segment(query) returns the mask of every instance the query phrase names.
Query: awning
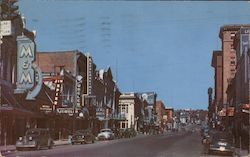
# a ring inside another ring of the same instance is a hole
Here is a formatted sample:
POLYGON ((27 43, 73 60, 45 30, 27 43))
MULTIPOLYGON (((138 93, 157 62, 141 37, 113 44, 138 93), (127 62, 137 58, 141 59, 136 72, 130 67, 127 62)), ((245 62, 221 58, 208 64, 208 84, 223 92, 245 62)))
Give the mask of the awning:
POLYGON ((6 113, 18 115, 27 115, 31 116, 38 115, 33 112, 24 108, 21 104, 19 104, 14 95, 14 91, 12 85, 8 82, 4 80, 0 80, 1 90, 2 105, 1 103, 0 106, 0 111, 3 111, 1 112, 6 113))

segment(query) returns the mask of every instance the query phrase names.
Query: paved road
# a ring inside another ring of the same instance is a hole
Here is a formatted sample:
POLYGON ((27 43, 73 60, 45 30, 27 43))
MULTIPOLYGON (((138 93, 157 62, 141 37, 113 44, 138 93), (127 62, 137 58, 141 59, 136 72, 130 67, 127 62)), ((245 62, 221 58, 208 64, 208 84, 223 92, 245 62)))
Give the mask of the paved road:
POLYGON ((203 148, 200 141, 200 136, 198 132, 193 133, 187 132, 169 133, 160 135, 144 136, 140 136, 135 138, 129 139, 122 139, 110 141, 102 141, 94 144, 82 145, 68 145, 55 147, 51 150, 46 149, 38 151, 19 151, 13 152, 7 155, 9 157, 207 157, 209 156, 202 153, 203 148))

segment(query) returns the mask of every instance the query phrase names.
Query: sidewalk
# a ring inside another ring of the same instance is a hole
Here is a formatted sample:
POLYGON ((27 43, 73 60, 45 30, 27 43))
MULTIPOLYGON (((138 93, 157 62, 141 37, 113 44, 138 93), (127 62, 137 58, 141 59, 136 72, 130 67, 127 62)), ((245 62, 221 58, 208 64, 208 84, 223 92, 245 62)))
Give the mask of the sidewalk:
MULTIPOLYGON (((5 153, 15 151, 16 149, 15 145, 9 145, 5 146, 0 146, 0 157, 1 157, 1 153, 3 155, 5 153)), ((71 144, 71 142, 67 139, 61 139, 63 140, 58 140, 54 141, 54 146, 67 145, 71 144)))
POLYGON ((248 150, 242 150, 239 148, 235 148, 233 154, 234 157, 250 157, 248 154, 248 150))

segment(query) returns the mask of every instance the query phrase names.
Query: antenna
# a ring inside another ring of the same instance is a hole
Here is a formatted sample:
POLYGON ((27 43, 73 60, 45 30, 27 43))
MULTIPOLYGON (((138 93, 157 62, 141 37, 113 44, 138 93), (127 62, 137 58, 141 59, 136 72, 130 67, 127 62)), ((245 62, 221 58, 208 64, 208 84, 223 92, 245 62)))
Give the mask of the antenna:
POLYGON ((118 60, 116 56, 116 84, 118 84, 118 60))

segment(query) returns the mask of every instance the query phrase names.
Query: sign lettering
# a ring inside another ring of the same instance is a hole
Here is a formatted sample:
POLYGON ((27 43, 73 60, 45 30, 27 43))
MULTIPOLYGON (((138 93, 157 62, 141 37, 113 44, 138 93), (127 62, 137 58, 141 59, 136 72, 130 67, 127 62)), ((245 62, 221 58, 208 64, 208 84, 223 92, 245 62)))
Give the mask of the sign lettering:
POLYGON ((32 65, 32 63, 35 59, 35 46, 34 42, 25 36, 18 36, 17 39, 17 84, 17 90, 24 92, 34 87, 35 74, 34 70, 31 65, 32 65))

